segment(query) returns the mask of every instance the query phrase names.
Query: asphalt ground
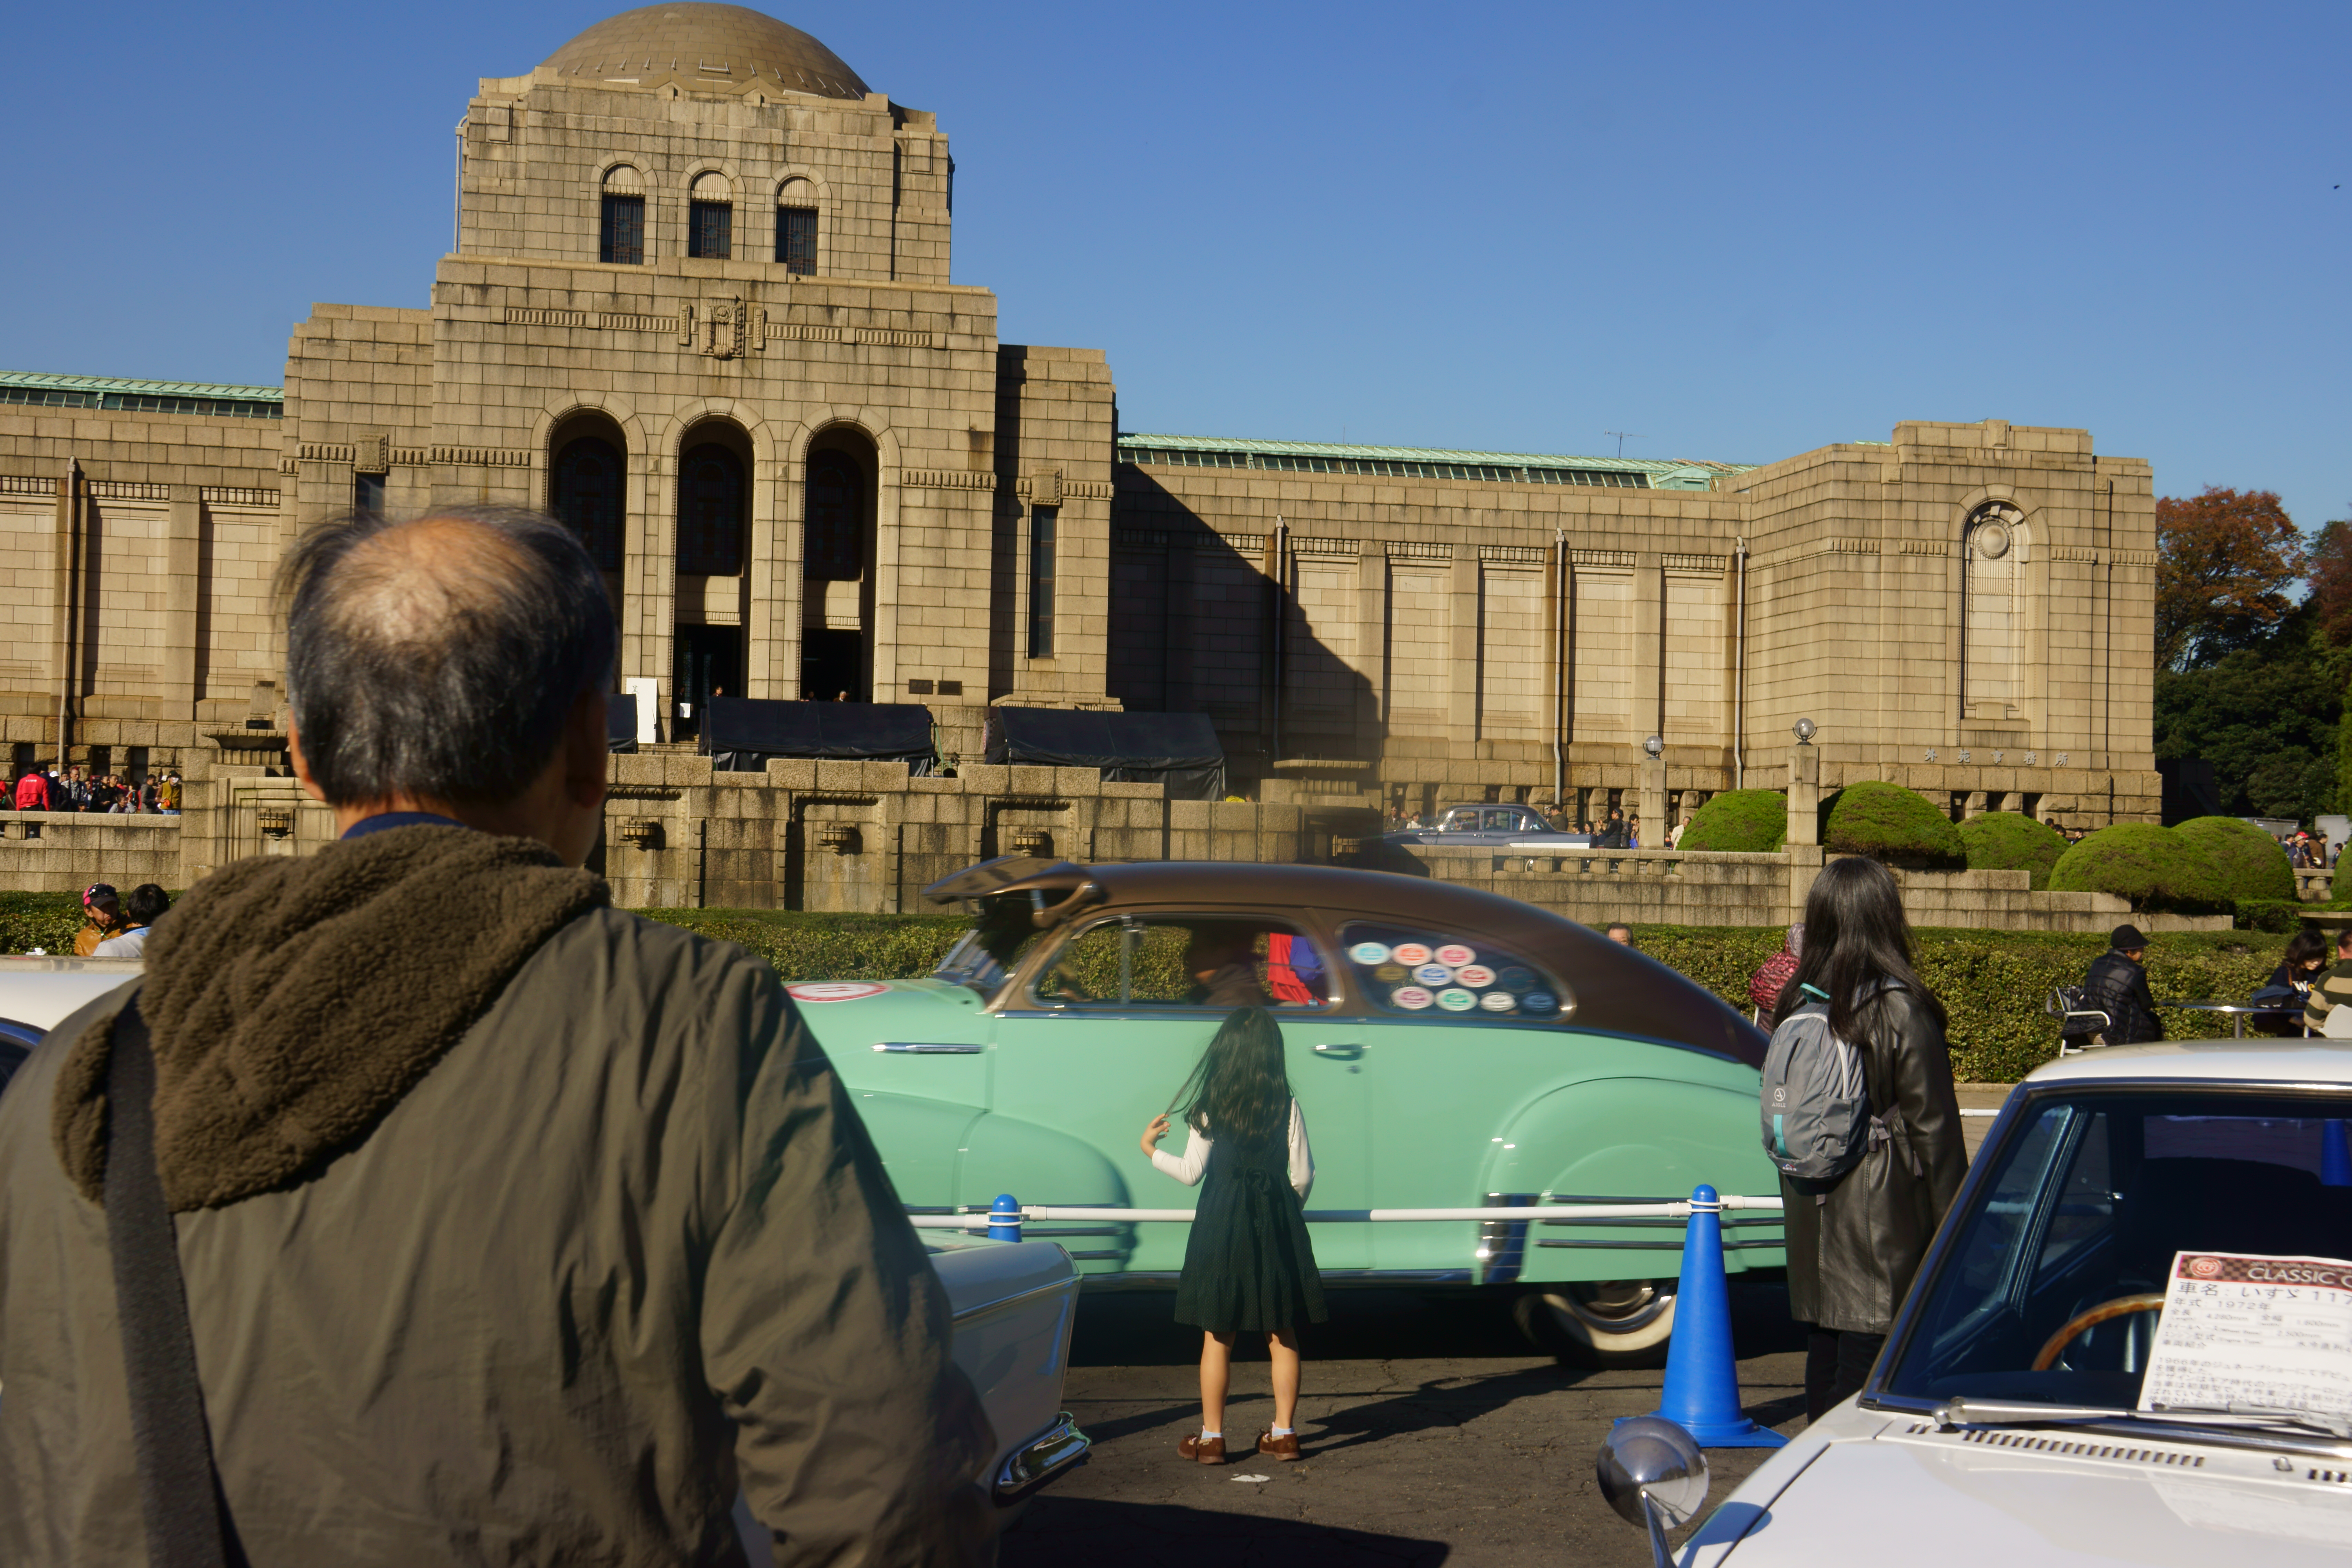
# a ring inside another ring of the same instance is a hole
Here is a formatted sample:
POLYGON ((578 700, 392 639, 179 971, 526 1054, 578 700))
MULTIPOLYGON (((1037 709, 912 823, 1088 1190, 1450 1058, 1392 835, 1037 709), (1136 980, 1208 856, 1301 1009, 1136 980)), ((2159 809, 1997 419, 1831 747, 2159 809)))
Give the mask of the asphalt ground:
MULTIPOLYGON (((1251 1568, 1386 1568, 1392 1566, 1645 1568, 1647 1540, 1608 1508, 1594 1482, 1593 1456, 1613 1419, 1658 1407, 1662 1370, 1595 1371, 1563 1363, 1534 1349, 1513 1326, 1501 1294, 1429 1295, 1350 1289, 1330 1292, 1332 1321, 1307 1331, 1299 1429, 1306 1456, 1297 1464, 1259 1460, 1251 1450, 1255 1432, 1271 1422, 1270 1381, 1262 1344, 1238 1356, 1225 1427, 1235 1462, 1210 1468, 1179 1458, 1174 1445, 1198 1424, 1198 1333, 1172 1322, 1171 1293, 1087 1295, 1082 1298, 1065 1400, 1096 1444, 1090 1461, 1039 1495, 1002 1543, 1004 1568, 1097 1568, 1105 1563, 1251 1568)), ((1802 1429, 1802 1331, 1790 1321, 1780 1287, 1733 1283, 1731 1292, 1742 1402, 1754 1420, 1789 1435, 1802 1429)), ((1756 1448, 1709 1450, 1713 1501, 1727 1496, 1767 1456, 1756 1448)), ((1961 1086, 1964 1108, 1997 1108, 2008 1086, 1961 1086)), ((1963 1121, 1972 1156, 1991 1119, 1977 1115, 1963 1121)))

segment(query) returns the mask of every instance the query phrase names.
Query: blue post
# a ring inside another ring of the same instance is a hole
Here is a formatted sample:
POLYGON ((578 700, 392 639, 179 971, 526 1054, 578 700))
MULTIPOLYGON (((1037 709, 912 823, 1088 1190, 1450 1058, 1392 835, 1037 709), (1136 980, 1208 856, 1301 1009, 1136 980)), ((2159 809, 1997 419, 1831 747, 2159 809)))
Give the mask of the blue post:
POLYGON ((2346 1118, 2330 1118, 2322 1124, 2320 1183, 2326 1187, 2352 1187, 2352 1146, 2347 1146, 2347 1125, 2346 1118))
POLYGON ((1716 1189, 1702 1184, 1692 1194, 1661 1407, 1654 1414, 1678 1424, 1704 1447, 1780 1447, 1788 1439, 1746 1417, 1741 1405, 1729 1316, 1720 1227, 1721 1202, 1716 1189))
POLYGON ((1022 1239, 1023 1210, 1013 1194, 1005 1194, 996 1197, 989 1215, 988 1237, 992 1240, 1018 1242, 1022 1239))

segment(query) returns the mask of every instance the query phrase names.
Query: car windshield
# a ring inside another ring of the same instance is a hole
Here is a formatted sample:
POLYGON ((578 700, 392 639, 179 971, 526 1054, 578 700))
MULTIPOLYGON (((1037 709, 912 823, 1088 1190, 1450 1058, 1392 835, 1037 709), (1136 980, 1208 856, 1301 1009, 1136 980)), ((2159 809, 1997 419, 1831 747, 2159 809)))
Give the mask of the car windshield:
POLYGON ((971 987, 984 996, 992 996, 1029 949, 1047 934, 1037 929, 1030 917, 1045 904, 1041 895, 1024 892, 972 900, 977 909, 977 921, 936 964, 931 978, 971 987))
POLYGON ((2137 1405, 2176 1254, 2212 1253, 2352 1258, 2352 1160, 2346 1157, 2346 1097, 2186 1088, 2036 1095, 2005 1134, 1966 1213, 1954 1215, 1952 1243, 1931 1279, 1921 1279, 1916 1314, 1898 1346, 1883 1388, 1894 1395, 2128 1408, 2137 1405))

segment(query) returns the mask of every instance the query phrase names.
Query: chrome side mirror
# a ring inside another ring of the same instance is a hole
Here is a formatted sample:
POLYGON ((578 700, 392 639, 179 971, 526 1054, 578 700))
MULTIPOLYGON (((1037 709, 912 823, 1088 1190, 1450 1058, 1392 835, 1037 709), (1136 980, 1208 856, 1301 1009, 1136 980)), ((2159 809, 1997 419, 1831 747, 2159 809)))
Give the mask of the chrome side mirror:
POLYGON ((1655 1568, 1672 1568, 1673 1559, 1665 1531, 1691 1521, 1704 1503, 1709 1489, 1709 1470, 1702 1448, 1679 1425, 1658 1416, 1639 1416, 1617 1423, 1595 1457, 1597 1479, 1603 1496, 1621 1516, 1648 1531, 1655 1568))

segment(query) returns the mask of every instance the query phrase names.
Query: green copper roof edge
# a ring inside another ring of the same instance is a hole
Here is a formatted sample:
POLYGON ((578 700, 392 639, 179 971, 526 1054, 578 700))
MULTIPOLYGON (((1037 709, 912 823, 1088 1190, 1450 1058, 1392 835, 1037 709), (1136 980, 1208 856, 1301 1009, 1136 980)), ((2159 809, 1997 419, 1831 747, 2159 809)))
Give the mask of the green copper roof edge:
POLYGON ((283 387, 215 384, 194 384, 0 370, 0 384, 85 392, 175 396, 277 403, 284 402, 283 387))
POLYGON ((1510 466, 1638 472, 1650 475, 1695 470, 1715 473, 1746 472, 1756 465, 1698 460, 1641 459, 1337 444, 1219 438, 1121 431, 1116 437, 1119 445, 1167 449, 1510 466))

